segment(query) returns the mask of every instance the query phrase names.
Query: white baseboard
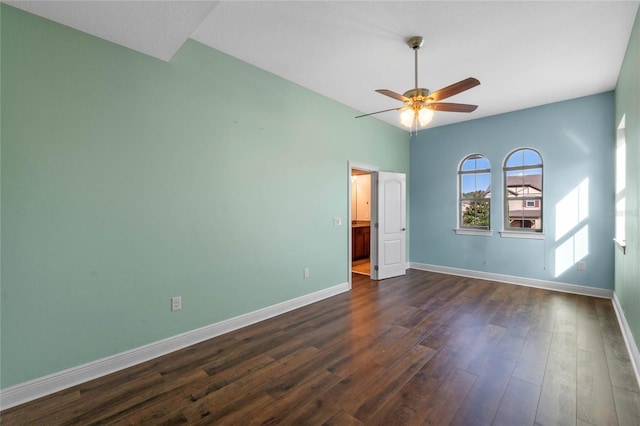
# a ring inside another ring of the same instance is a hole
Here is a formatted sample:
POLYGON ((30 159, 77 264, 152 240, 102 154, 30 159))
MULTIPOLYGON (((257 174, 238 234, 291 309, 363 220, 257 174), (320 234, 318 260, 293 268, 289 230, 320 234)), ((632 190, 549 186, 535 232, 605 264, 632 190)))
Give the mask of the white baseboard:
POLYGON ((330 297, 348 291, 350 286, 347 282, 338 285, 219 322, 134 349, 107 357, 4 389, 0 391, 0 409, 3 410, 118 371, 232 331, 276 316, 330 297))
POLYGON ((534 279, 514 276, 485 272, 442 266, 418 263, 411 262, 410 267, 414 269, 480 279, 545 289, 575 294, 611 299, 613 296, 613 291, 609 290, 577 285, 557 282, 534 279))
POLYGON ((613 298, 613 305, 625 342, 628 351, 638 384, 640 385, 640 352, 626 320, 625 315, 616 293, 614 291, 613 298))

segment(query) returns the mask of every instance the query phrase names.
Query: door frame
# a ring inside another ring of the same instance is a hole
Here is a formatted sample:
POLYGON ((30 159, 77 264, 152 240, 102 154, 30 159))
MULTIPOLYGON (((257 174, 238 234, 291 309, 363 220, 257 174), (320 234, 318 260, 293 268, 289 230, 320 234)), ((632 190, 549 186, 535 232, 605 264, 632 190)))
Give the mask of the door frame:
POLYGON ((350 290, 352 287, 352 220, 352 182, 351 177, 354 169, 371 173, 371 189, 370 206, 371 210, 370 215, 371 220, 370 235, 370 279, 374 280, 378 279, 376 270, 374 270, 374 266, 378 264, 377 237, 377 230, 373 224, 377 222, 378 208, 378 203, 376 177, 381 168, 377 166, 348 160, 348 198, 347 202, 348 206, 348 263, 348 285, 350 290))

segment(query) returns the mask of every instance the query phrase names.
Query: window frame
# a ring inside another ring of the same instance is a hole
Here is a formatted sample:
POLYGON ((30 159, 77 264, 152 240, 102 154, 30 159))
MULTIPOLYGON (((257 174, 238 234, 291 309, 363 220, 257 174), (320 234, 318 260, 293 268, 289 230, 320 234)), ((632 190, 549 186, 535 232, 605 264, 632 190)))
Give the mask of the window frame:
POLYGON ((504 237, 512 237, 537 238, 544 235, 545 224, 544 215, 544 190, 545 186, 544 181, 544 161, 542 156, 538 150, 530 147, 520 147, 509 152, 505 157, 503 165, 503 209, 504 215, 502 223, 503 230, 500 234, 504 237), (526 175, 526 170, 540 169, 540 195, 524 195, 520 197, 509 197, 508 175, 510 172, 519 171, 526 175), (540 224, 539 228, 515 227, 511 227, 509 221, 509 205, 510 201, 517 201, 522 203, 523 209, 530 202, 538 205, 540 214, 539 220, 540 224), (519 152, 527 150, 534 152, 540 159, 539 163, 531 165, 524 164, 516 166, 507 166, 510 159, 519 152))
POLYGON ((482 198, 472 197, 463 197, 463 176, 483 174, 488 174, 489 178, 489 188, 491 185, 491 163, 487 157, 479 153, 475 153, 466 156, 461 160, 458 167, 457 176, 458 189, 457 194, 457 227, 456 234, 479 235, 491 235, 491 197, 482 198), (488 224, 484 226, 465 225, 463 221, 463 209, 462 207, 464 202, 484 202, 488 203, 488 224), (488 163, 489 167, 483 169, 463 170, 463 166, 467 161, 482 158, 488 163))
POLYGON ((614 211, 615 219, 614 240, 616 247, 622 251, 623 255, 626 254, 626 171, 627 157, 626 134, 626 114, 623 114, 616 131, 616 152, 615 171, 616 175, 615 192, 615 209, 614 211))

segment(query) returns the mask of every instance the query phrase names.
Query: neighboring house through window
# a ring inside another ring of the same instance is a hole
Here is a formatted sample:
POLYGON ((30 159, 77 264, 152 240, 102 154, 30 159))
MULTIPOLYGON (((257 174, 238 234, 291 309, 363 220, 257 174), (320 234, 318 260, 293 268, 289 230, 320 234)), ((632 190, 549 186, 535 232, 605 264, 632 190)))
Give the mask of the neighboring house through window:
POLYGON ((504 166, 504 178, 505 230, 542 232, 543 214, 542 204, 543 200, 543 164, 541 156, 537 151, 527 148, 523 148, 515 151, 507 156, 504 166))
POLYGON ((479 154, 472 154, 463 159, 458 170, 459 180, 459 204, 458 220, 459 228, 490 229, 490 199, 488 193, 490 186, 490 163, 485 157, 479 154))

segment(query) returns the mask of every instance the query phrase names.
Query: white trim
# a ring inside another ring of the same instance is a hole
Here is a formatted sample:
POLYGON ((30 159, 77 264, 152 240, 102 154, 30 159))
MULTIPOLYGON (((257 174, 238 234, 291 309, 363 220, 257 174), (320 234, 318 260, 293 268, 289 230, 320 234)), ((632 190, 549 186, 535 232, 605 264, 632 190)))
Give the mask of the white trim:
POLYGON ((456 228, 454 230, 457 235, 466 235, 487 236, 492 236, 492 230, 488 229, 482 229, 460 228, 456 228))
POLYGON ((138 364, 232 331, 236 330, 339 294, 350 290, 347 282, 267 307, 177 335, 130 350, 71 368, 7 388, 0 391, 0 409, 4 410, 30 401, 138 364))
POLYGON ((500 231, 501 238, 510 238, 533 239, 537 239, 541 240, 546 238, 544 233, 524 231, 500 231))
POLYGON ((614 241, 617 248, 622 251, 623 255, 626 254, 626 241, 615 238, 613 238, 614 241))
POLYGON ((442 273, 480 279, 538 288, 589 296, 611 299, 613 295, 613 291, 609 290, 572 284, 520 277, 493 273, 470 270, 450 267, 410 262, 410 267, 414 269, 442 273))
POLYGON ((356 169, 364 171, 375 172, 380 170, 379 166, 371 165, 352 161, 348 161, 350 172, 352 168, 353 169, 356 169))
POLYGON ((625 317, 624 312, 616 293, 614 291, 612 302, 621 330, 630 358, 635 374, 637 382, 640 386, 640 352, 625 317))

